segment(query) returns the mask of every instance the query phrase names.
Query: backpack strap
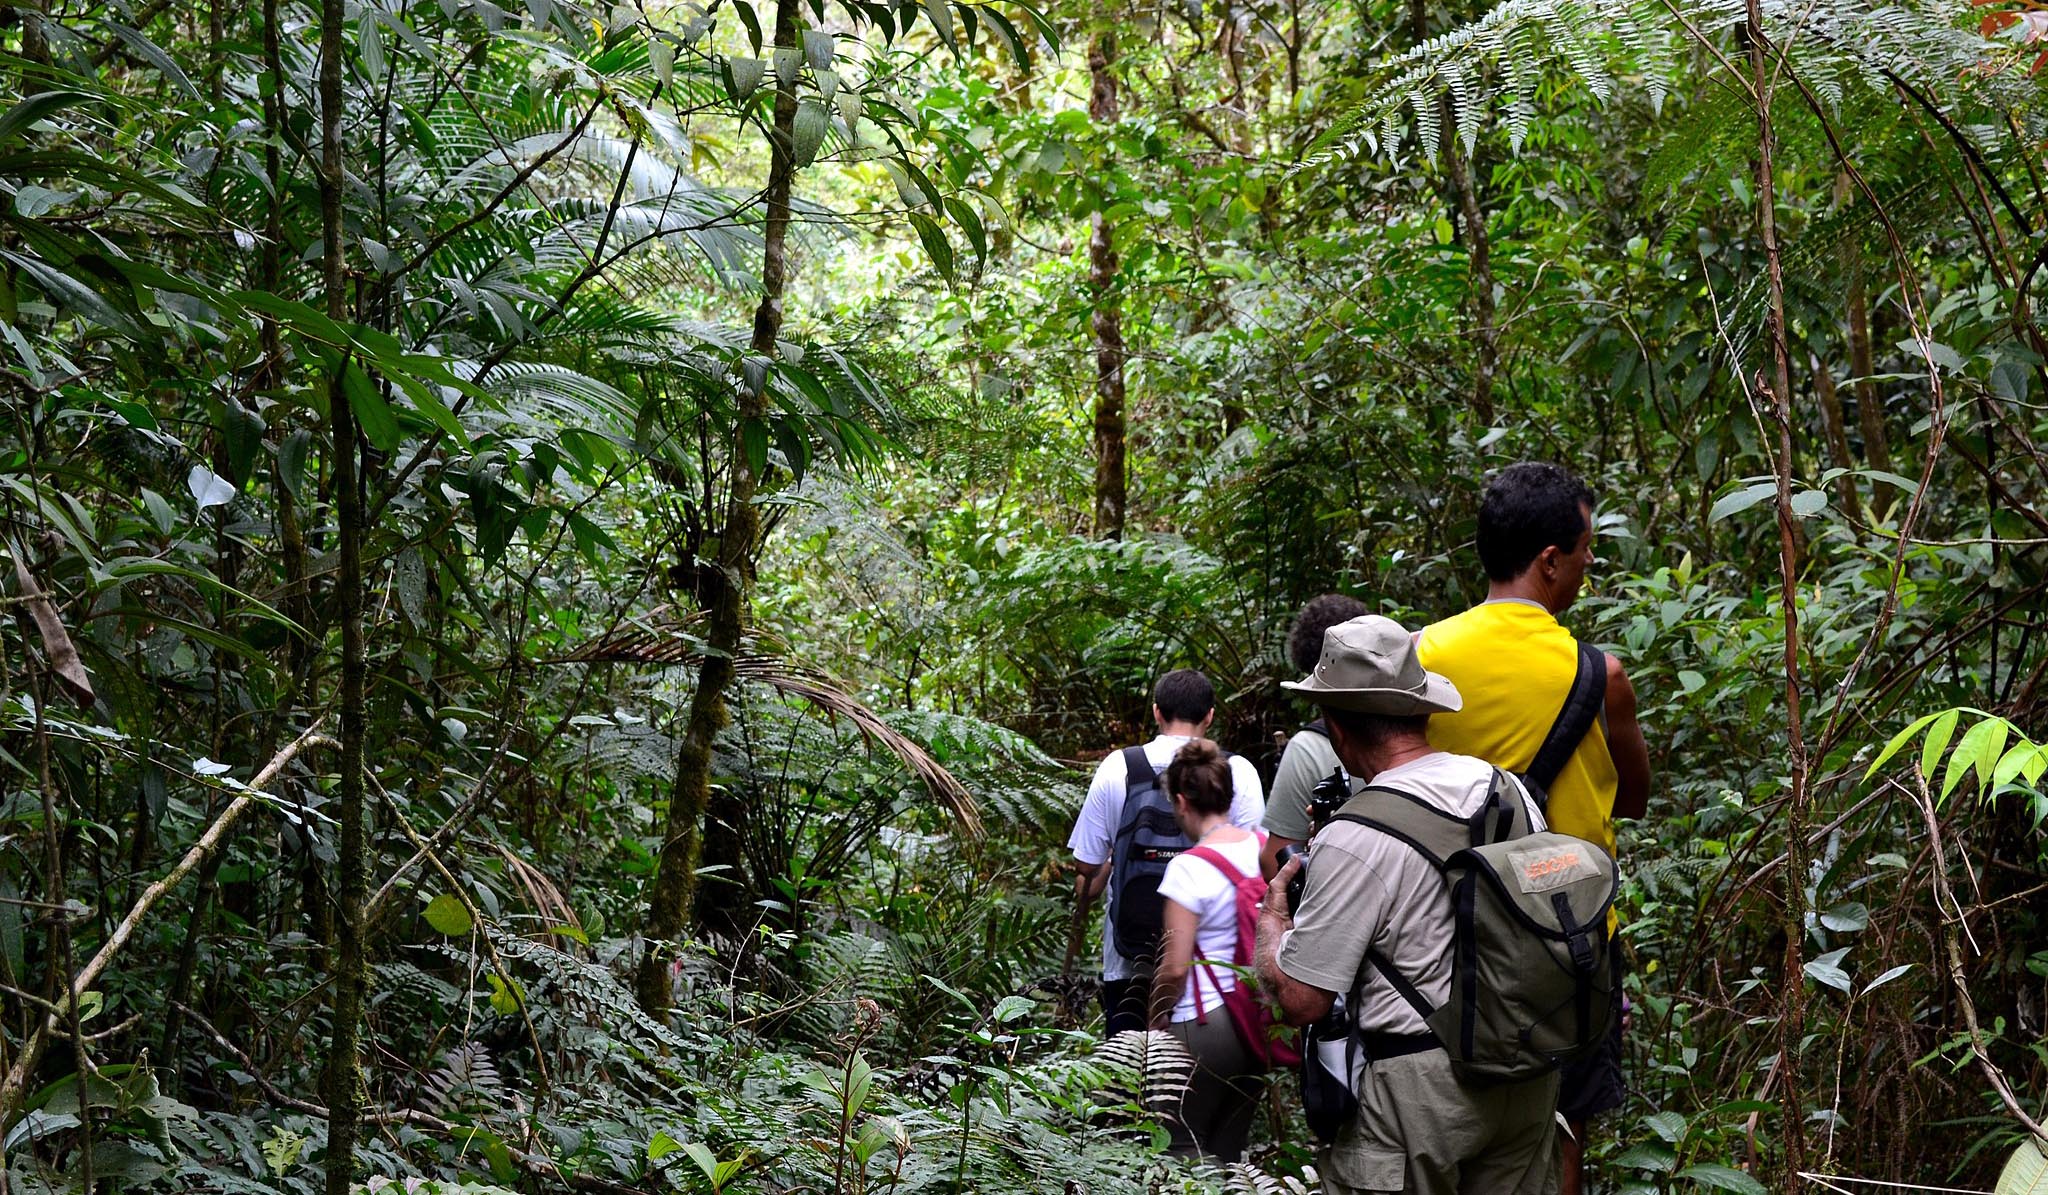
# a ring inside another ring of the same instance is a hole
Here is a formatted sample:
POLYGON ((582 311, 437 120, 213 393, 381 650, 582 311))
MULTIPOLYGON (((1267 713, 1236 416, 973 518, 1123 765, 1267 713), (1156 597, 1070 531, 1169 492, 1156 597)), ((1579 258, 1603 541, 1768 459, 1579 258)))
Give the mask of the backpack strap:
POLYGON ((1220 852, 1205 846, 1196 846, 1183 853, 1204 860, 1221 872, 1234 888, 1245 879, 1244 874, 1232 865, 1220 852))
POLYGON ((1359 824, 1388 835, 1415 851, 1441 873, 1450 854, 1469 845, 1470 824, 1468 819, 1448 814, 1409 793, 1391 787, 1370 786, 1357 793, 1331 820, 1359 824), (1457 834, 1458 841, 1433 841, 1439 832, 1457 834))
POLYGON ((1326 720, 1320 718, 1305 724, 1300 728, 1302 732, 1312 733, 1328 739, 1329 735, 1326 720))
POLYGON ((1606 657, 1600 650, 1584 643, 1579 643, 1576 673, 1561 708, 1548 733, 1522 777, 1538 791, 1546 794, 1589 731, 1603 708, 1606 677, 1606 657))
POLYGON ((1122 750, 1126 771, 1125 798, 1140 786, 1157 786, 1157 773, 1151 764, 1143 746, 1130 746, 1122 750))
MULTIPOLYGON (((1420 992, 1393 964, 1386 956, 1375 948, 1368 951, 1367 959, 1425 1023, 1425 1032, 1429 1032, 1426 1021, 1437 1011, 1420 992)), ((1357 990, 1362 991, 1362 981, 1357 990)))

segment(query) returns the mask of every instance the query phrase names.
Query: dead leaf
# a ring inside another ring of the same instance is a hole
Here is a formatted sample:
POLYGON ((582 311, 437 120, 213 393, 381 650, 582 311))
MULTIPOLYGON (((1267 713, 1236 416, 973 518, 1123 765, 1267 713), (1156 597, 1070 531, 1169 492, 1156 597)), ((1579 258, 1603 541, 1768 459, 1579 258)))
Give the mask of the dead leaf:
POLYGON ((20 556, 15 553, 15 571, 19 588, 43 642, 45 654, 53 672, 73 699, 82 707, 91 707, 95 701, 95 693, 80 656, 52 601, 43 593, 20 556))

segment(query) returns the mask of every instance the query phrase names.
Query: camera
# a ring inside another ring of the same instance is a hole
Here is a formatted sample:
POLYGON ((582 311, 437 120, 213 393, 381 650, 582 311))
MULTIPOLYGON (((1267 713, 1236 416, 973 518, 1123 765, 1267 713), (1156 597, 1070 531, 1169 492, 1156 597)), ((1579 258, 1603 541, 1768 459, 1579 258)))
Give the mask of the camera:
MULTIPOLYGON (((1311 828, 1310 839, 1324 827, 1351 796, 1350 782, 1340 766, 1314 784, 1310 794, 1308 811, 1311 828)), ((1277 862, 1283 868, 1291 858, 1301 857, 1302 865, 1289 883, 1287 895, 1290 913, 1297 913, 1306 887, 1308 845, 1289 845, 1278 851, 1277 862)))
POLYGON ((1288 906, 1290 916, 1296 914, 1305 889, 1308 849, 1303 845, 1290 844, 1280 849, 1276 856, 1279 866, 1284 867, 1290 859, 1299 858, 1303 860, 1301 869, 1297 871, 1290 881, 1287 888, 1288 906))
POLYGON ((1321 830, 1352 795, 1350 781, 1341 767, 1333 767, 1331 772, 1316 783, 1311 791, 1308 806, 1308 812, 1313 834, 1321 830))

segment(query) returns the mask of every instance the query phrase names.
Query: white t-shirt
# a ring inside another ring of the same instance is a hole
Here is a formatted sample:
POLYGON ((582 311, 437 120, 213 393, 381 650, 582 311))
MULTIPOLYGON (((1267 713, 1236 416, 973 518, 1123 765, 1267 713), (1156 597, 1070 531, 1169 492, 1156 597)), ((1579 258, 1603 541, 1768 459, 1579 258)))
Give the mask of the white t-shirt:
MULTIPOLYGON (((1211 861, 1183 853, 1169 862, 1159 890, 1161 895, 1196 914, 1195 959, 1171 1019, 1174 1023, 1190 1021, 1221 1008, 1222 993, 1237 987, 1237 974, 1233 969, 1238 941, 1237 888, 1211 861), (1218 965, 1204 966, 1204 958, 1218 965)), ((1260 838, 1255 833, 1244 840, 1210 846, 1245 875, 1259 875, 1260 838)))
MULTIPOLYGON (((1082 864, 1097 865, 1110 860, 1116 833, 1123 814, 1126 772, 1122 750, 1106 755, 1097 769, 1067 845, 1082 864)), ((1234 756, 1229 760, 1234 788, 1230 822, 1247 829, 1257 829, 1264 812, 1263 788, 1254 765, 1246 757, 1234 756)), ((1117 880, 1112 874, 1103 895, 1102 977, 1111 981, 1131 978, 1134 970, 1132 963, 1117 952, 1108 920, 1109 896, 1117 880)), ((1192 740, 1187 736, 1161 736, 1144 745, 1145 756, 1163 782, 1164 770, 1181 747, 1192 740)))

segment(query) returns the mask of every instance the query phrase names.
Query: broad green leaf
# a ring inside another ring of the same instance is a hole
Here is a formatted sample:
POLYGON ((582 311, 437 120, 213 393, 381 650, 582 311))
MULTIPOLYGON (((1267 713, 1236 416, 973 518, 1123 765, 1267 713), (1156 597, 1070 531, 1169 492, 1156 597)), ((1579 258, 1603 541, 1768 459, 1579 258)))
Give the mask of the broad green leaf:
POLYGON ((379 451, 388 453, 396 449, 402 439, 402 433, 395 414, 367 373, 351 359, 344 365, 343 386, 350 409, 355 415, 365 439, 379 451))
POLYGON ((919 237, 927 256, 936 270, 950 286, 955 279, 953 251, 943 229, 934 218, 922 212, 910 212, 909 218, 919 237))
POLYGON ((1775 496, 1776 482, 1761 482, 1751 484, 1724 496, 1715 502, 1709 512, 1709 523, 1717 523, 1775 496))
POLYGON ((16 213, 26 218, 33 219, 78 198, 83 193, 76 191, 61 191, 32 184, 20 186, 14 195, 14 206, 16 213))
POLYGON ((829 128, 829 119, 823 103, 814 99, 806 98, 799 103, 792 129, 792 153, 797 166, 806 167, 812 164, 829 128))
POLYGON ((1645 1116, 1641 1122, 1662 1140, 1675 1145, 1684 1138, 1687 1128, 1687 1121, 1684 1115, 1675 1111, 1665 1111, 1645 1116))
POLYGON ((72 90, 49 90, 26 96, 0 116, 0 146, 23 136, 32 125, 68 107, 94 101, 95 97, 83 92, 72 90))
POLYGON ((1923 741, 1920 762, 1920 770, 1923 775, 1931 778, 1935 773, 1936 766, 1951 741, 1962 711, 1958 709, 1951 709, 1939 715, 1929 728, 1923 741))
POLYGON ((772 64, 778 88, 785 91, 794 91, 800 83, 803 60, 803 54, 799 49, 787 47, 777 47, 772 53, 772 64))
POLYGON ((681 1147, 684 1152, 698 1168, 708 1181, 714 1180, 718 1170, 718 1160, 709 1147, 701 1142, 689 1142, 681 1147))
POLYGON ((982 14, 994 26, 1009 48, 1018 70, 1022 72, 1029 72, 1031 68, 1030 57, 1024 40, 1012 22, 997 8, 991 5, 982 9, 982 14))
POLYGON ((1792 494, 1790 505, 1795 515, 1805 518, 1817 515, 1828 507, 1829 501, 1827 493, 1823 490, 1809 489, 1792 494))
POLYGON ((1034 1007, 1034 1003, 1029 997, 1013 994, 1004 997, 995 1007, 991 1014, 992 1020, 998 1024, 1006 1024, 1030 1013, 1034 1007))
POLYGON ((831 32, 819 29, 806 29, 802 35, 804 56, 812 70, 820 72, 831 69, 835 54, 835 38, 831 32))
POLYGON ((1850 901, 1836 906, 1821 915, 1819 919, 1824 928, 1834 932, 1855 932, 1867 928, 1870 914, 1867 906, 1860 902, 1850 901))
POLYGON ((1866 780, 1873 775, 1921 731, 1943 715, 1940 711, 1917 719, 1890 739, 1868 768, 1865 776, 1866 780))
POLYGON ((1915 964, 1908 963, 1895 966, 1883 972, 1863 988, 1862 994, 1867 995, 1872 991, 1900 977, 1914 968, 1915 964))
POLYGON ((211 507, 227 505, 235 499, 237 492, 233 485, 203 465, 194 464, 188 474, 187 486, 201 513, 211 507))
POLYGON ((138 31, 111 21, 102 23, 125 43, 137 56, 147 61, 194 103, 202 102, 201 94, 186 74, 166 52, 138 31))
POLYGON ((1953 753, 1944 780, 1942 795, 1945 800, 1959 783, 1966 769, 1973 769, 1978 781, 1980 797, 1992 796, 1990 779, 2009 738, 2010 724, 2001 718, 1987 717, 1969 729, 1953 753))
POLYGON ((493 972, 485 976, 491 990, 489 1002, 493 1010, 501 1015, 509 1016, 518 1013, 525 1003, 523 987, 515 981, 509 985, 493 972))
POLYGON ((2048 1195, 2048 1158, 2032 1138, 2023 1138, 2000 1173, 1995 1189, 1995 1195, 2048 1195))
POLYGON ((1636 1144, 1615 1159, 1615 1164, 1622 1167, 1649 1170, 1660 1173, 1670 1173, 1676 1166, 1676 1153, 1670 1146, 1660 1142, 1636 1144))
POLYGON ((947 0, 923 0, 923 6, 941 42, 958 53, 955 38, 953 16, 947 0))
POLYGON ((1678 1172, 1675 1177, 1680 1180, 1688 1180, 1700 1187, 1736 1193, 1736 1195, 1768 1195, 1768 1189, 1758 1179, 1746 1172, 1718 1163, 1702 1163, 1690 1166, 1678 1172))
POLYGON ((731 7, 746 29, 754 53, 757 57, 762 51, 763 43, 762 28, 759 17, 750 0, 732 0, 731 7))
POLYGON ((725 71, 728 93, 735 102, 744 103, 756 93, 765 75, 766 63, 758 58, 731 58, 726 61, 725 71))
POLYGON ((647 1156, 650 1161, 657 1162, 684 1147, 682 1143, 664 1131, 657 1131, 647 1148, 647 1156))
POLYGON ((1846 993, 1851 990, 1852 982, 1849 974, 1840 964, 1849 949, 1843 948, 1824 953, 1805 963, 1803 969, 1806 975, 1819 983, 1846 993))
POLYGON ((987 257, 987 241, 985 229, 972 204, 961 198, 948 196, 945 202, 945 209, 954 222, 962 229, 974 249, 977 262, 987 257))
POLYGON ((664 37, 657 34, 650 38, 648 50, 650 62, 654 70, 657 81, 664 92, 669 91, 673 85, 674 49, 664 37))
POLYGON ((447 936, 454 937, 467 936, 474 929, 474 921, 462 901, 451 893, 442 893, 434 898, 427 906, 423 913, 424 918, 433 929, 447 936))

